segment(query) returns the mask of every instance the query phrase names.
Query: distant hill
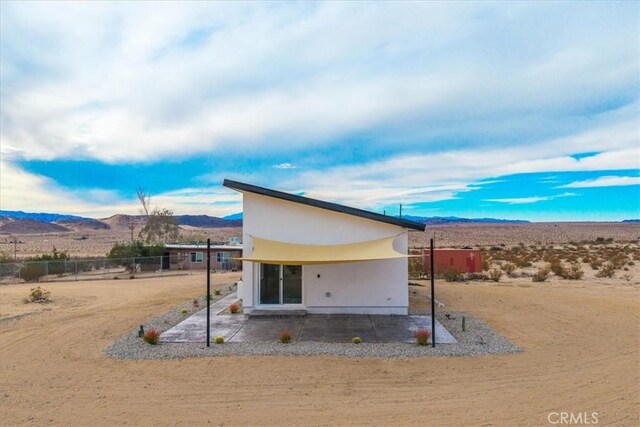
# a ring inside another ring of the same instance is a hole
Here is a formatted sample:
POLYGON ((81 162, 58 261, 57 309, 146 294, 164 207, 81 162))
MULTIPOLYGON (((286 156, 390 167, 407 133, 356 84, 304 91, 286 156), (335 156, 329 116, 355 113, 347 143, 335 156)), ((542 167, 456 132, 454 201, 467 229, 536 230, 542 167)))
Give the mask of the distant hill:
POLYGON ((640 223, 640 219, 628 219, 626 220, 621 221, 624 223, 640 223))
POLYGON ((178 215, 176 217, 180 225, 186 225, 196 227, 221 228, 222 227, 238 227, 242 226, 242 220, 222 218, 205 215, 178 215))
POLYGON ((29 218, 12 218, 5 216, 0 216, 0 233, 7 234, 34 234, 56 232, 66 232, 71 231, 69 228, 56 224, 29 218))
POLYGON ((111 229, 110 225, 104 222, 95 219, 87 218, 80 219, 63 219, 55 221, 54 223, 77 231, 82 230, 98 230, 111 229))
POLYGON ((401 218, 428 225, 456 224, 457 223, 528 223, 531 221, 521 220, 512 220, 489 218, 462 218, 453 216, 443 217, 426 217, 406 215, 401 218))
POLYGON ((50 223, 61 220, 94 220, 91 218, 89 218, 72 215, 51 213, 34 213, 19 211, 0 210, 0 216, 8 217, 15 219, 29 219, 41 221, 50 223))

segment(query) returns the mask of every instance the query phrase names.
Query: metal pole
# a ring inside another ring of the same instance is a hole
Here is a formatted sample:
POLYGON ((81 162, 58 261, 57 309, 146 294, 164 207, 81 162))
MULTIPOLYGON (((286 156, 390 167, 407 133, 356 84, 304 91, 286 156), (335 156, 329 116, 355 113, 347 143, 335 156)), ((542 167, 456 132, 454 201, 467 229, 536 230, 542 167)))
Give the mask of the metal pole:
POLYGON ((210 347, 210 237, 207 240, 207 290, 206 294, 207 308, 207 318, 206 325, 207 323, 206 337, 206 341, 207 347, 210 347))
POLYGON ((435 294, 434 287, 435 289, 434 268, 434 240, 433 237, 430 241, 430 266, 431 288, 431 321, 432 343, 432 347, 435 347, 436 336, 435 331, 435 294))

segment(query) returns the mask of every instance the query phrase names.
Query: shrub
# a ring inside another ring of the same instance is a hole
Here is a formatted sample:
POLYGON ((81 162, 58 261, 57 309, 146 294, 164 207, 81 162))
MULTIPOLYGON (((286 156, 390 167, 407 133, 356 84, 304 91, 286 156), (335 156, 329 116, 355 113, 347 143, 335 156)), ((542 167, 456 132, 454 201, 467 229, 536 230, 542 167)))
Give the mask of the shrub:
POLYGON ((44 264, 40 263, 32 262, 28 262, 23 265, 20 269, 19 273, 19 277, 28 282, 38 282, 42 277, 46 275, 44 264))
POLYGON ((415 335, 416 341, 418 345, 426 346, 428 343, 429 338, 431 335, 431 331, 427 329, 418 329, 415 333, 415 335))
POLYGON ((549 266, 548 265, 543 267, 538 268, 538 270, 532 277, 532 281, 535 282, 543 282, 547 280, 549 275, 551 271, 549 266))
POLYGON ((509 262, 504 264, 500 267, 502 271, 503 271, 508 275, 510 276, 516 269, 516 265, 512 263, 509 262))
POLYGON ((596 273, 596 277, 603 278, 611 278, 615 276, 615 267, 614 265, 610 263, 605 263, 602 267, 598 273, 596 273))
POLYGON ((194 308, 198 308, 199 306, 199 302, 197 298, 194 298, 192 304, 192 305, 194 308))
POLYGON ((490 268, 489 261, 487 259, 483 259, 481 265, 482 271, 488 271, 490 268))
POLYGON ((290 343, 292 340, 292 332, 287 330, 286 330, 282 332, 281 332, 278 337, 278 341, 282 343, 290 343))
POLYGON ((222 336, 216 336, 214 340, 215 344, 220 344, 224 343, 224 337, 222 336))
POLYGON ((221 291, 218 289, 214 289, 213 292, 213 294, 217 296, 221 295, 221 291))
POLYGON ((182 308, 181 311, 182 314, 186 314, 188 313, 188 309, 184 308, 182 308))
POLYGON ((356 336, 356 337, 353 338, 352 341, 353 344, 360 344, 362 342, 361 338, 356 336))
POLYGON ((48 303, 52 301, 50 297, 51 293, 45 289, 39 286, 31 289, 28 295, 24 300, 23 299, 24 303, 48 303))
POLYGON ((626 273, 621 276, 621 277, 627 281, 627 282, 632 280, 633 279, 633 275, 629 273, 626 273))
POLYGON ((550 269, 555 275, 559 277, 563 277, 564 275, 564 268, 560 262, 560 261, 556 259, 552 261, 550 265, 550 269))
POLYGON ((158 330, 152 329, 144 333, 143 337, 144 341, 152 345, 156 345, 158 342, 160 335, 161 334, 157 331, 158 330))
POLYGON ((500 270, 498 269, 493 269, 489 271, 489 275, 490 279, 498 283, 504 273, 500 270))
POLYGON ((563 278, 571 280, 578 280, 582 278, 584 274, 584 272, 582 269, 580 264, 576 262, 574 262, 567 268, 563 268, 563 278))
POLYGON ((239 305, 236 303, 231 303, 229 307, 230 312, 233 314, 237 313, 239 310, 239 305))
POLYGON ((442 272, 442 275, 447 282, 453 282, 462 280, 462 276, 460 272, 457 269, 453 268, 448 268, 442 272))
POLYGON ((468 273, 464 276, 465 280, 476 281, 482 281, 487 280, 490 278, 484 273, 468 273))

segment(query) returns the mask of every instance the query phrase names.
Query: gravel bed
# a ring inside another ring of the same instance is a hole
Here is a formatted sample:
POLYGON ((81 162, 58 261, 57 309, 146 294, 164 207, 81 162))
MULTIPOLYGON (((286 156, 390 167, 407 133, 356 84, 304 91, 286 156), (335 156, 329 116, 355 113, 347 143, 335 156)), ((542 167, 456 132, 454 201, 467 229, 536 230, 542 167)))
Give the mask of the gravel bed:
MULTIPOLYGON (((454 312, 437 313, 437 320, 458 340, 457 344, 439 344, 435 347, 404 343, 364 343, 358 344, 342 343, 300 342, 283 344, 276 341, 225 343, 217 345, 212 341, 209 348, 203 343, 161 343, 157 345, 149 345, 138 337, 137 329, 113 342, 103 351, 109 357, 121 359, 177 359, 193 357, 220 356, 309 356, 326 355, 365 358, 409 358, 435 356, 477 356, 495 354, 514 353, 522 351, 479 319, 466 315, 466 332, 461 332, 461 320, 464 313, 454 312), (446 318, 445 313, 451 317, 446 318)), ((191 309, 190 301, 144 323, 146 330, 153 329, 163 332, 185 319, 185 315, 180 313, 181 308, 191 309)), ((205 302, 204 296, 200 302, 201 308, 205 302)))

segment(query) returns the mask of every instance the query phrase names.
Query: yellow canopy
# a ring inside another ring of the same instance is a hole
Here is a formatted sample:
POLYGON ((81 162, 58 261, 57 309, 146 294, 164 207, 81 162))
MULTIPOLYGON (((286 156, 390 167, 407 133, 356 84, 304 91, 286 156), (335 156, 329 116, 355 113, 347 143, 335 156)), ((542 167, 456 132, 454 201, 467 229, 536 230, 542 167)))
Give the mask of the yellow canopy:
POLYGON ((246 261, 274 264, 295 265, 332 264, 375 260, 403 258, 407 256, 396 251, 393 247, 393 242, 397 235, 374 240, 354 243, 326 245, 302 244, 289 243, 264 239, 252 236, 253 244, 253 250, 250 255, 239 259, 246 261))

